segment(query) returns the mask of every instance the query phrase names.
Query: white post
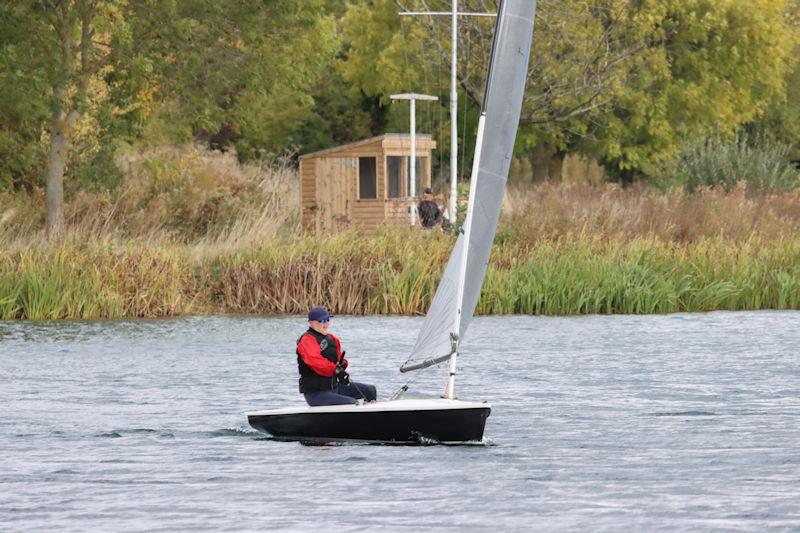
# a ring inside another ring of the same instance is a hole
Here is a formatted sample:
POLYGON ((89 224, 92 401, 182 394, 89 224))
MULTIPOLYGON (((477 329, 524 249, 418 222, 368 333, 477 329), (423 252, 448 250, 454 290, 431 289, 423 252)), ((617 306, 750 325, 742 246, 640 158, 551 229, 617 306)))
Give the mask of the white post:
POLYGON ((458 129, 457 112, 458 108, 457 83, 457 40, 458 16, 496 17, 496 13, 476 13, 458 12, 458 0, 452 0, 452 12, 420 11, 411 11, 399 12, 400 16, 451 16, 451 79, 450 102, 451 128, 451 157, 450 161, 451 173, 451 189, 449 211, 449 216, 451 223, 456 224, 457 196, 458 145, 458 129))
POLYGON ((449 213, 449 219, 452 224, 456 224, 457 194, 457 175, 458 153, 458 132, 457 115, 458 109, 457 98, 457 77, 456 73, 457 65, 457 54, 458 0, 453 0, 452 5, 451 42, 451 80, 450 103, 451 127, 451 183, 449 213))
POLYGON ((410 168, 410 176, 409 193, 412 199, 410 209, 410 225, 413 227, 416 223, 416 139, 415 131, 416 129, 415 118, 415 103, 416 99, 412 98, 410 102, 411 117, 410 118, 411 145, 410 168))
POLYGON ((415 104, 416 100, 437 101, 438 97, 429 95, 410 93, 405 93, 401 94, 394 94, 390 96, 392 100, 410 100, 410 153, 411 151, 409 175, 410 181, 408 192, 411 198, 411 205, 409 210, 411 227, 416 224, 416 214, 417 210, 416 199, 416 137, 415 104))

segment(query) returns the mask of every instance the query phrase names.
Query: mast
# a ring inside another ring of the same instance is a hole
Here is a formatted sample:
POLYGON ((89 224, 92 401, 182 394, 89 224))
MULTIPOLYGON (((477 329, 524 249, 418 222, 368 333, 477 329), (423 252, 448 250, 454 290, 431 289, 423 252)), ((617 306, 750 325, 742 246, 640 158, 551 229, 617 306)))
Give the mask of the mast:
POLYGON ((461 327, 462 311, 464 303, 464 294, 469 247, 481 159, 486 117, 486 104, 491 86, 492 73, 498 39, 503 21, 503 11, 505 0, 500 0, 491 52, 484 93, 478 125, 475 149, 470 181, 470 190, 463 232, 465 244, 462 248, 458 284, 456 314, 451 337, 452 348, 451 349, 446 397, 450 399, 455 399, 455 380, 458 351, 459 338, 461 327))
POLYGON ((431 366, 449 360, 450 373, 447 382, 446 397, 455 398, 454 386, 459 347, 471 321, 479 299, 499 218, 523 100, 537 0, 502 0, 496 25, 478 128, 466 217, 409 358, 400 368, 401 373, 431 366))

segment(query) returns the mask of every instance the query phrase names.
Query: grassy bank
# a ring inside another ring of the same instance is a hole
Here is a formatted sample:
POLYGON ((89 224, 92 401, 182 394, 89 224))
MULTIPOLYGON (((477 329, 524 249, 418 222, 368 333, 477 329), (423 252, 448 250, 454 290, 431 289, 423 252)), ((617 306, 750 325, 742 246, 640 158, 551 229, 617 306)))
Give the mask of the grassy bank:
MULTIPOLYGON (((426 311, 454 241, 454 236, 392 228, 364 234, 350 230, 322 236, 305 235, 298 227, 296 174, 286 166, 240 166, 228 155, 221 160, 195 150, 158 152, 129 159, 124 181, 115 192, 100 191, 75 193, 69 205, 67 235, 57 243, 49 243, 40 232, 44 198, 37 191, 23 196, 0 196, 0 319, 55 319, 149 317, 212 313, 303 313, 312 305, 327 305, 338 313, 420 314, 426 311)), ((730 191, 702 189, 692 194, 660 192, 652 188, 576 185, 546 185, 509 190, 477 313, 488 314, 659 313, 685 311, 800 308, 800 193, 751 193, 741 185, 730 191)))

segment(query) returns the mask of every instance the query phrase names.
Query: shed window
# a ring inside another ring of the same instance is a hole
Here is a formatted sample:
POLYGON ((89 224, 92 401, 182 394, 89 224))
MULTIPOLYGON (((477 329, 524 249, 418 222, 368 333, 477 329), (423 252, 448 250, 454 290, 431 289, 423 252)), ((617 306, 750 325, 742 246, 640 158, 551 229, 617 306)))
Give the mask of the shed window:
MULTIPOLYGON (((421 188, 423 181, 423 177, 428 177, 422 175, 427 169, 427 158, 423 157, 416 157, 415 174, 415 184, 414 191, 416 196, 419 196, 423 193, 421 188)), ((408 180, 408 195, 411 196, 411 179, 409 171, 408 180)), ((426 178, 424 182, 429 182, 426 178)), ((410 163, 410 156, 408 159, 410 163)))
POLYGON ((402 191, 404 172, 404 158, 399 156, 387 156, 387 182, 388 198, 398 198, 403 196, 403 189, 402 191))
POLYGON ((373 199, 377 198, 377 177, 376 170, 377 166, 375 157, 361 157, 359 160, 359 199, 373 199))
MULTIPOLYGON (((407 197, 411 196, 411 184, 409 167, 410 165, 410 157, 406 156, 387 156, 387 197, 392 198, 407 197)), ((427 174, 427 157, 416 157, 416 162, 414 195, 419 196, 422 192, 421 188, 423 183, 430 183, 427 174)))

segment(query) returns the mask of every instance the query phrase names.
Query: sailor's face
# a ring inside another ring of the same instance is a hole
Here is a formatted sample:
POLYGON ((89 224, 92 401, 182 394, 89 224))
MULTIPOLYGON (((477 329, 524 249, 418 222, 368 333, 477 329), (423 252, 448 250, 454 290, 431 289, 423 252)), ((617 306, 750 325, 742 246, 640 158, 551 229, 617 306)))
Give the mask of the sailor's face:
POLYGON ((327 334, 329 327, 330 323, 330 319, 326 319, 325 321, 317 321, 313 320, 309 322, 310 327, 315 331, 322 334, 327 334))

